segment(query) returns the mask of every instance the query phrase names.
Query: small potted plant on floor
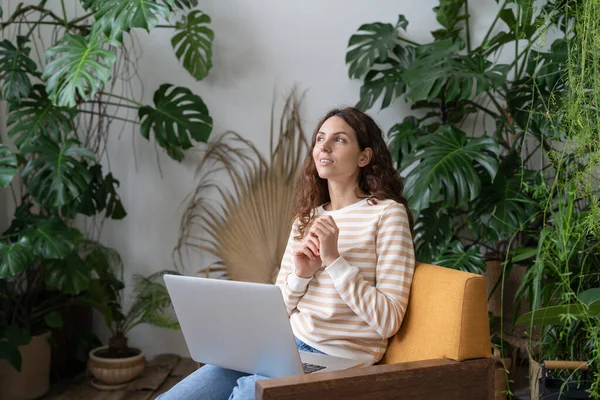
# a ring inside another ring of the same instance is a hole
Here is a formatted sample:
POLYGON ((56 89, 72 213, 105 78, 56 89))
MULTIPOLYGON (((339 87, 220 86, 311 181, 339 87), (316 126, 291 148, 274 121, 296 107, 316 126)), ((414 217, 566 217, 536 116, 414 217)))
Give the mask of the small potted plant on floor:
POLYGON ((88 369, 92 376, 92 385, 99 389, 114 390, 124 387, 143 372, 145 367, 145 355, 142 349, 129 346, 127 335, 129 331, 139 324, 146 323, 171 329, 179 329, 179 325, 176 319, 169 314, 171 303, 168 293, 162 281, 162 276, 166 273, 177 273, 169 271, 162 271, 146 277, 138 275, 133 275, 133 301, 127 313, 123 312, 123 292, 125 287, 123 283, 122 263, 120 257, 116 251, 106 248, 96 248, 90 255, 99 274, 99 278, 94 282, 89 292, 89 301, 101 314, 111 333, 108 344, 91 350, 89 354, 88 369))

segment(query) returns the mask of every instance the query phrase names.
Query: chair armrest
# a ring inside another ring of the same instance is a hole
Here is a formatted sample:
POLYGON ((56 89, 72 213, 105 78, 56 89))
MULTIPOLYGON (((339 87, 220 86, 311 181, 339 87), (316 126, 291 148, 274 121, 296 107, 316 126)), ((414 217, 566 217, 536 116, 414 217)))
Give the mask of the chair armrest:
POLYGON ((490 358, 459 362, 439 359, 395 364, 381 365, 324 373, 317 373, 256 381, 256 400, 303 400, 328 399, 376 399, 380 400, 393 399, 437 399, 442 400, 471 399, 494 400, 494 360, 490 358))

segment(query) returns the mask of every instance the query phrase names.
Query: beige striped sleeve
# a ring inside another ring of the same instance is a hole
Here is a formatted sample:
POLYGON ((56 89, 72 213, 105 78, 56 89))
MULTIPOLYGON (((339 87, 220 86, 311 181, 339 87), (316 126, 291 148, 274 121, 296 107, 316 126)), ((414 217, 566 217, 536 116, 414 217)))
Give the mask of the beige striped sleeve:
POLYGON ((298 227, 298 219, 296 219, 293 224, 281 264, 280 270, 276 282, 276 284, 281 290, 288 314, 289 316, 297 306, 298 303, 303 296, 307 292, 308 285, 312 278, 307 279, 298 277, 294 272, 293 259, 293 251, 297 243, 294 238, 299 234, 298 227))
POLYGON ((406 311, 415 263, 413 242, 406 211, 403 205, 396 203, 391 203, 383 212, 378 223, 376 234, 376 250, 377 254, 376 277, 376 287, 364 280, 358 267, 350 265, 342 256, 325 269, 334 280, 334 285, 345 303, 363 320, 367 323, 384 339, 391 337, 398 331, 406 311))

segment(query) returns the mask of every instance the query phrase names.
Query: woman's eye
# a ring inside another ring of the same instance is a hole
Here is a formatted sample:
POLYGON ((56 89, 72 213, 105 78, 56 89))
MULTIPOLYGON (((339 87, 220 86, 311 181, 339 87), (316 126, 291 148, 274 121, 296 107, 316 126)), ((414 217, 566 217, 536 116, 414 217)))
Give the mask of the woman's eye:
POLYGON ((339 142, 344 142, 344 139, 340 137, 339 137, 335 140, 339 142))
POLYGON ((318 137, 317 140, 317 142, 319 142, 323 140, 323 138, 322 137, 318 137))

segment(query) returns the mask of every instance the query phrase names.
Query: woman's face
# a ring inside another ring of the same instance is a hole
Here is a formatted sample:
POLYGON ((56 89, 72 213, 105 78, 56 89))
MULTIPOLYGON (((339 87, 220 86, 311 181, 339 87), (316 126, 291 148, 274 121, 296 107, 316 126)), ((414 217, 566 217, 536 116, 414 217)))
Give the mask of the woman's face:
POLYGON ((371 151, 370 147, 361 151, 357 139, 356 133, 341 117, 333 116, 325 121, 317 133, 313 150, 313 159, 315 163, 318 174, 323 179, 333 180, 342 182, 347 181, 351 178, 357 179, 360 168, 368 164, 370 160, 371 151))

